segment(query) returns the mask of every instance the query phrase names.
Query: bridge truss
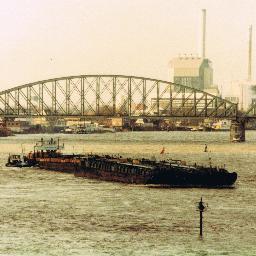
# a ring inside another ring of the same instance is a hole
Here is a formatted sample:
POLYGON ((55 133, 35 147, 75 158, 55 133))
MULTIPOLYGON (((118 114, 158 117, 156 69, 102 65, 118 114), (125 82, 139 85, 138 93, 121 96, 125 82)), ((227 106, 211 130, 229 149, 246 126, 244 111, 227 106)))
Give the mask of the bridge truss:
POLYGON ((255 102, 251 104, 248 109, 245 113, 241 115, 242 118, 247 119, 255 119, 256 115, 256 104, 255 102))
POLYGON ((221 98, 192 88, 170 82, 147 78, 130 76, 114 75, 81 75, 45 80, 27 84, 0 92, 0 117, 27 117, 50 116, 62 117, 73 116, 87 117, 94 116, 113 116, 136 117, 140 116, 149 117, 194 117, 233 118, 237 116, 237 105, 221 98))

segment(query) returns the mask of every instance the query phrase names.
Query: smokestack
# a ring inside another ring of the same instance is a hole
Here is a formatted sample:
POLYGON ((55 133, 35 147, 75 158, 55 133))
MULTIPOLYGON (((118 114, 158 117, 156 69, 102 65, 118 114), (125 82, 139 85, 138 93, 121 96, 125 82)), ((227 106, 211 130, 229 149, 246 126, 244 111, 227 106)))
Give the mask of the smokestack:
POLYGON ((249 47, 248 62, 248 81, 251 81, 252 75, 252 25, 250 25, 249 30, 249 47))
POLYGON ((202 59, 205 59, 205 47, 206 31, 206 9, 202 9, 202 51, 201 55, 202 59))

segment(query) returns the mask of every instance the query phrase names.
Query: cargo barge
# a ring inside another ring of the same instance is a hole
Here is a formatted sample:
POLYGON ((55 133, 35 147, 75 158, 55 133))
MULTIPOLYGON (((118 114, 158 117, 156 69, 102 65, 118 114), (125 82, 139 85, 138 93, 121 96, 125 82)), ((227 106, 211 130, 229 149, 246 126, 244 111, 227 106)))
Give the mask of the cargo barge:
MULTIPOLYGON (((178 160, 160 161, 155 161, 147 159, 136 159, 117 157, 106 155, 102 156, 93 154, 83 155, 65 155, 60 151, 65 147, 58 142, 52 139, 49 141, 40 140, 34 147, 34 152, 30 152, 26 158, 27 166, 36 166, 42 169, 57 171, 61 172, 72 173, 77 177, 89 178, 115 182, 138 184, 164 185, 174 187, 229 187, 233 185, 238 177, 236 172, 229 173, 226 169, 209 166, 207 167, 195 165, 193 166, 187 165, 178 160)), ((15 166, 9 162, 8 166, 15 166)))

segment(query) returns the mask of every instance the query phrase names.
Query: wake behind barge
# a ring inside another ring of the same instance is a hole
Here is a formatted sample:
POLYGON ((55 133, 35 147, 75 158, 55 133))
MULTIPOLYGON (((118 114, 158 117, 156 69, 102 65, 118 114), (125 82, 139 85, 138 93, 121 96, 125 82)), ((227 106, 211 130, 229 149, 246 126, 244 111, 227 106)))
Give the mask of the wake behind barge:
MULTIPOLYGON (((225 168, 195 166, 184 165, 180 160, 160 161, 155 161, 147 159, 133 159, 120 157, 116 157, 107 155, 103 156, 90 154, 86 155, 66 155, 61 153, 61 151, 64 147, 64 145, 60 145, 59 142, 52 139, 49 141, 42 140, 34 146, 34 152, 29 153, 26 158, 26 166, 36 166, 42 169, 64 172, 71 173, 78 177, 90 178, 116 182, 139 184, 164 185, 174 187, 229 187, 233 185, 238 177, 236 172, 229 173, 225 168)), ((9 162, 8 162, 7 166, 18 166, 9 162)))

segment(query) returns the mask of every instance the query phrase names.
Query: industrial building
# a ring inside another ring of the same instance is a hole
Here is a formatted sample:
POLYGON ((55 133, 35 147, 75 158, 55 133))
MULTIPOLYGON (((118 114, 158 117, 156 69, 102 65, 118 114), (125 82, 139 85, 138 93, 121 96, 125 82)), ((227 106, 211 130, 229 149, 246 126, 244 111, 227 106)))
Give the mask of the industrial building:
POLYGON ((206 27, 206 11, 207 10, 203 9, 202 36, 202 50, 201 57, 191 56, 186 55, 178 57, 179 58, 174 58, 170 61, 170 65, 172 81, 175 83, 183 85, 190 87, 207 92, 215 95, 219 95, 219 91, 217 86, 213 84, 213 70, 211 61, 205 57, 205 49, 206 27))
POLYGON ((225 99, 237 104, 238 104, 238 109, 243 111, 247 111, 251 105, 256 103, 256 81, 248 80, 242 80, 238 81, 235 81, 229 82, 228 87, 229 85, 230 89, 229 93, 224 96, 225 99))
POLYGON ((172 59, 171 63, 171 67, 173 74, 173 82, 179 84, 191 87, 200 90, 215 88, 213 85, 213 71, 211 61, 208 59, 203 59, 199 57, 195 57, 191 56, 192 57, 183 56, 185 57, 180 57, 172 59))
POLYGON ((238 104, 238 108, 243 111, 246 111, 251 105, 256 103, 256 82, 252 78, 252 26, 250 26, 249 29, 249 37, 248 44, 249 42, 248 51, 248 70, 247 79, 238 81, 232 81, 227 85, 230 89, 228 93, 224 96, 226 98, 225 99, 238 104))

